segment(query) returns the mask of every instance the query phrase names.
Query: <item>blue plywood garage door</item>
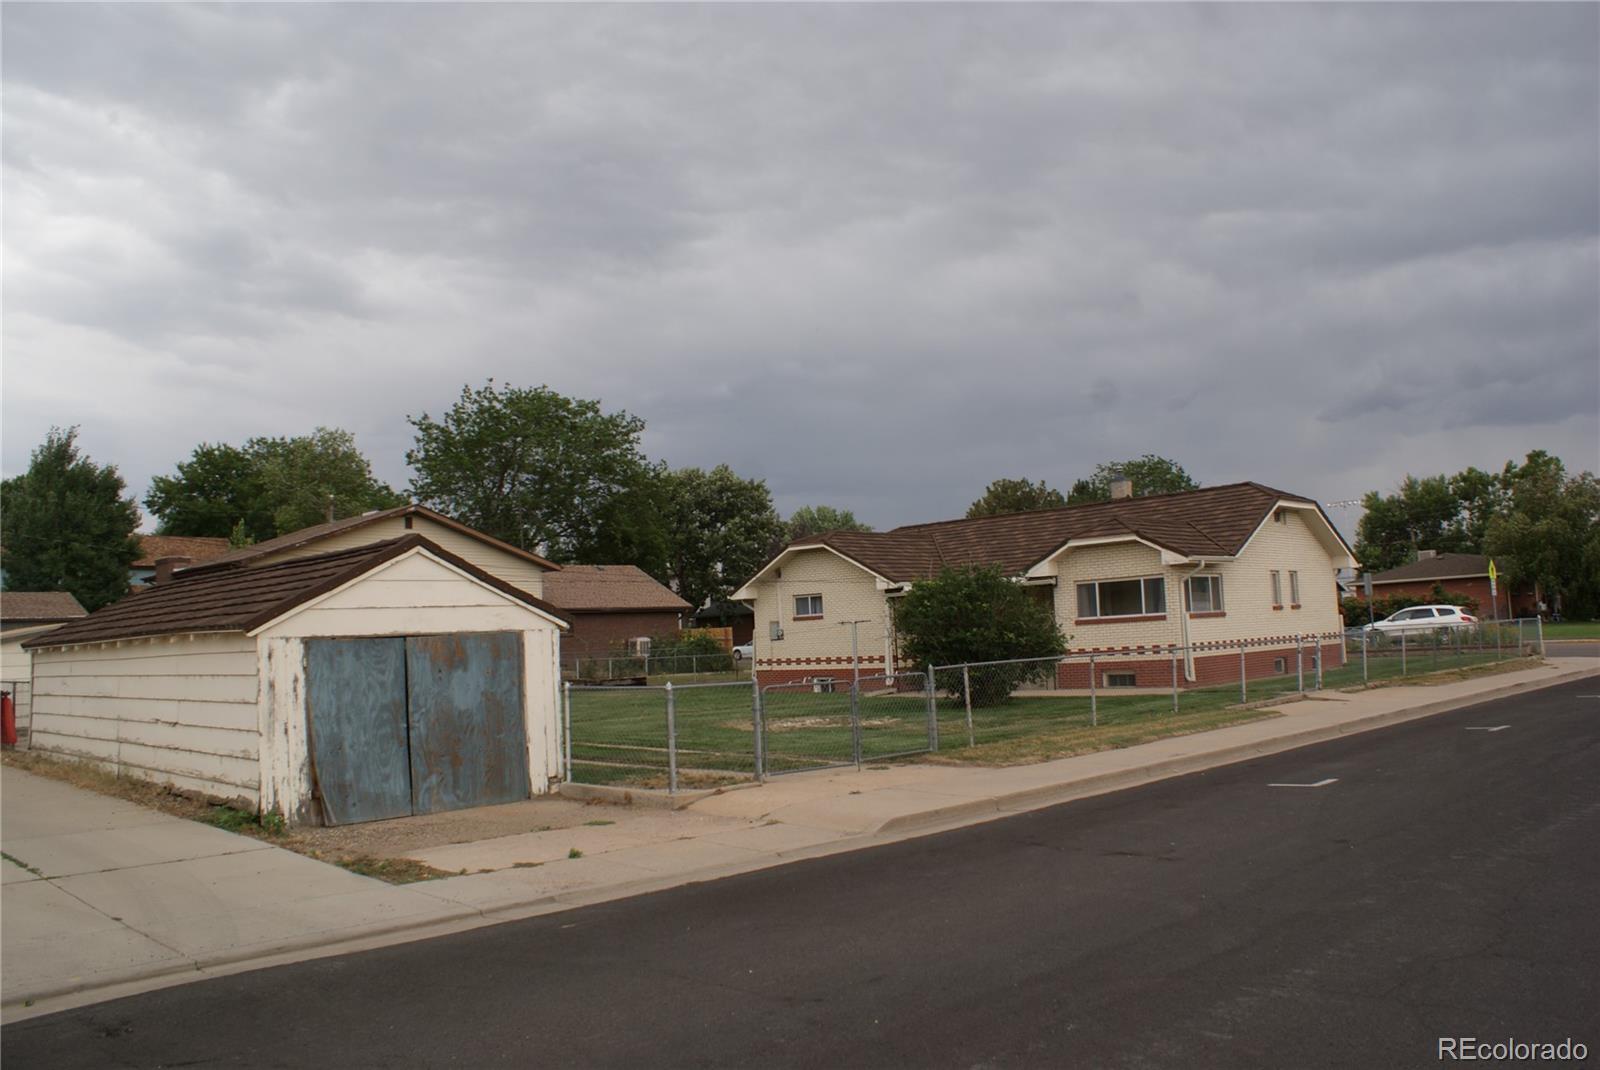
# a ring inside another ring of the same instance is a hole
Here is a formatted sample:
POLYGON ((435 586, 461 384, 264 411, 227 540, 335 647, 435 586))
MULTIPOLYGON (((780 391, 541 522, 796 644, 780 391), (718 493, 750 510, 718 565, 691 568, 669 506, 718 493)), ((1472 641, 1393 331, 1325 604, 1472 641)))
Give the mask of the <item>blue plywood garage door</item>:
POLYGON ((406 663, 405 640, 400 638, 313 640, 307 643, 307 703, 316 786, 322 798, 324 818, 331 825, 410 815, 412 808, 407 742, 406 663))
POLYGON ((308 700, 314 768, 327 822, 341 824, 514 801, 529 797, 529 786, 523 696, 521 636, 516 633, 477 633, 397 638, 308 640, 307 644, 308 700))

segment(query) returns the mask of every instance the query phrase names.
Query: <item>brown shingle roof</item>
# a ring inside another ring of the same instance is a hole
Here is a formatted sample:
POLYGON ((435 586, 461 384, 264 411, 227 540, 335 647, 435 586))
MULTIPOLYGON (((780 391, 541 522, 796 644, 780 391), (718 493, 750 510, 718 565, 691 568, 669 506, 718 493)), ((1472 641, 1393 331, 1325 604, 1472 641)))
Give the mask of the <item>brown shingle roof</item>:
POLYGON ((1452 578, 1487 577, 1489 569, 1489 558, 1481 555, 1456 553, 1445 553, 1429 559, 1420 560, 1372 575, 1373 585, 1398 582, 1452 578))
POLYGON ((25 642, 24 647, 65 645, 181 633, 248 631, 268 622, 299 605, 360 576, 383 563, 419 547, 506 594, 570 624, 570 617, 559 609, 483 571, 414 533, 398 538, 331 553, 297 558, 272 565, 183 570, 167 583, 157 584, 56 630, 25 642))
POLYGON ((1071 540, 1133 535, 1189 557, 1236 554, 1280 499, 1316 505, 1312 499, 1249 482, 1171 494, 1146 496, 996 516, 911 525, 884 532, 831 532, 798 541, 791 548, 813 545, 828 546, 897 584, 930 577, 946 566, 997 565, 1009 574, 1021 574, 1071 540))
POLYGON ((538 555, 511 545, 423 506, 410 504, 385 510, 377 511, 308 527, 226 553, 214 560, 190 566, 187 572, 217 565, 231 565, 250 562, 275 553, 308 545, 324 538, 393 517, 422 516, 484 543, 530 561, 546 569, 555 570, 561 567, 538 555))
POLYGON ((34 592, 18 592, 6 591, 0 593, 0 620, 9 625, 63 621, 86 616, 87 612, 70 592, 58 591, 34 592))
POLYGON ((228 538, 140 534, 138 538, 140 546, 140 558, 131 563, 135 567, 154 567, 158 559, 172 557, 185 557, 197 564, 222 557, 230 551, 230 544, 228 538))
POLYGON ((548 600, 567 610, 588 612, 671 611, 682 612, 693 608, 689 603, 633 565, 568 565, 544 578, 544 593, 548 600))

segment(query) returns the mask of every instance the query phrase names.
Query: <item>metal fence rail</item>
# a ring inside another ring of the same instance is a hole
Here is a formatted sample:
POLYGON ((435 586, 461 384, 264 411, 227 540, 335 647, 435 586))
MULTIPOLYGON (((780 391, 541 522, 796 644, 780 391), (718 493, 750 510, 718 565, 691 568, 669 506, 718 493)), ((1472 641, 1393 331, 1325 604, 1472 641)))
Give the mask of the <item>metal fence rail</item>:
POLYGON ((993 745, 1002 759, 1007 744, 1051 736, 1069 751, 1074 733, 1121 725, 1134 730, 1158 717, 1216 712, 1216 724, 1238 716, 1228 711, 1297 694, 1489 663, 1543 652, 1542 624, 1534 618, 1480 626, 1391 636, 1369 629, 1245 640, 1072 652, 1062 657, 993 661, 931 667, 930 671, 819 679, 760 687, 753 681, 626 686, 565 685, 565 767, 570 781, 680 790, 798 771, 853 765, 950 748, 993 745))
POLYGON ((561 664, 562 674, 577 684, 591 686, 620 681, 635 682, 653 677, 672 676, 676 677, 713 676, 732 677, 748 680, 751 675, 751 660, 727 653, 716 654, 582 657, 578 656, 564 659, 561 664))

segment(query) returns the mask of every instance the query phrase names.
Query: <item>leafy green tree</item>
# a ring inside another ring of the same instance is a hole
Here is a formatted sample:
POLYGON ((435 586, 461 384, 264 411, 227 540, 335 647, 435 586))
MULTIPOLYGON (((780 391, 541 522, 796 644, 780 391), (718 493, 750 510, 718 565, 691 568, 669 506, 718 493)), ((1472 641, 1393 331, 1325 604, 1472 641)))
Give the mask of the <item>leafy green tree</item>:
POLYGON ((1468 538, 1461 514, 1461 505, 1450 478, 1442 475, 1419 479, 1408 475, 1393 496, 1370 492, 1363 497, 1364 514, 1357 528, 1356 554, 1364 569, 1375 572, 1390 569, 1415 559, 1418 549, 1432 549, 1442 552, 1477 552, 1477 546, 1468 538))
POLYGON ((460 397, 438 421, 426 414, 408 418, 416 432, 415 444, 405 457, 416 473, 410 486, 416 499, 515 546, 541 550, 557 562, 608 556, 613 563, 625 563, 631 545, 657 545, 659 522, 648 508, 631 507, 626 498, 647 492, 659 475, 640 451, 639 440, 645 422, 624 411, 603 412, 598 401, 569 398, 541 386, 534 388, 500 387, 491 380, 481 388, 464 387, 460 397))
POLYGON ((1542 451, 1533 451, 1521 466, 1509 461, 1501 476, 1509 502, 1487 525, 1484 548, 1505 575, 1501 582, 1531 583, 1542 600, 1569 616, 1590 618, 1600 614, 1600 482, 1588 471, 1569 477, 1561 461, 1542 451))
POLYGON ((722 601, 766 561, 774 544, 782 538, 784 528, 764 481, 741 478, 726 465, 720 465, 708 472, 695 467, 673 471, 666 479, 665 514, 669 543, 669 581, 680 596, 697 608, 711 601, 722 601))
MULTIPOLYGON (((894 618, 903 657, 918 666, 1054 658, 1066 652, 1066 640, 1055 623, 1049 603, 1004 575, 998 567, 972 567, 943 569, 937 577, 914 584, 905 596, 895 602, 894 618)), ((973 683, 973 703, 1005 701, 1017 684, 1029 679, 1053 680, 1054 662, 983 667, 984 686, 973 683)), ((937 682, 960 688, 958 677, 937 682)))
POLYGON ((91 612, 128 594, 130 564, 140 555, 136 532, 140 515, 133 499, 124 497, 125 484, 113 465, 99 466, 78 451, 76 426, 65 430, 52 427, 43 445, 34 451, 27 472, 0 483, 0 536, 7 589, 19 591, 68 590, 91 612))
POLYGON ((992 481, 982 496, 971 505, 966 514, 967 519, 1066 506, 1067 500, 1059 491, 1052 488, 1042 481, 1034 483, 1026 479, 1003 479, 992 481))
POLYGON ((1146 454, 1130 461, 1100 463, 1089 478, 1075 481, 1068 498, 1069 505, 1109 500, 1111 478, 1118 470, 1132 482, 1134 496, 1175 493, 1199 489, 1200 485, 1175 461, 1153 454, 1146 454))
POLYGON ((249 439, 243 447, 205 443, 195 448, 188 460, 177 463, 175 475, 154 477, 145 505, 158 519, 160 533, 264 540, 327 520, 331 511, 336 519, 405 503, 404 497, 376 479, 349 431, 319 427, 306 436, 249 439))
POLYGON ((801 507, 794 512, 787 521, 786 537, 789 542, 830 531, 872 531, 871 526, 858 521, 851 511, 838 509, 824 505, 801 507))

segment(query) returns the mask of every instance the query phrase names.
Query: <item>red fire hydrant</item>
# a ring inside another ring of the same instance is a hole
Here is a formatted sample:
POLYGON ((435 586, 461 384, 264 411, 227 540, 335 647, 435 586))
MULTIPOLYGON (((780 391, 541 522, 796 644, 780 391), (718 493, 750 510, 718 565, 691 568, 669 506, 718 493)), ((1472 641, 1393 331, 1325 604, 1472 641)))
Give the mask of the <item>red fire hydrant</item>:
POLYGON ((0 691, 0 743, 7 747, 15 747, 18 741, 16 722, 15 707, 12 695, 9 691, 0 691))

